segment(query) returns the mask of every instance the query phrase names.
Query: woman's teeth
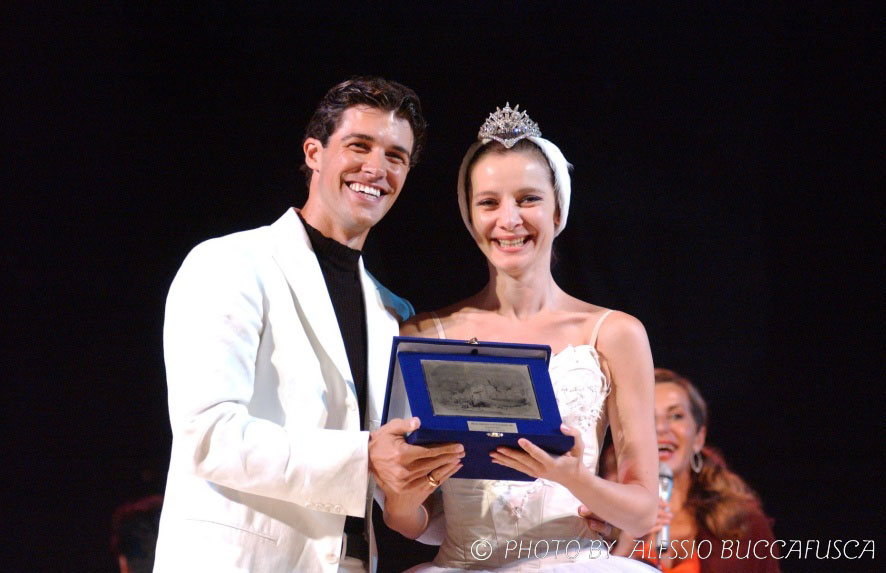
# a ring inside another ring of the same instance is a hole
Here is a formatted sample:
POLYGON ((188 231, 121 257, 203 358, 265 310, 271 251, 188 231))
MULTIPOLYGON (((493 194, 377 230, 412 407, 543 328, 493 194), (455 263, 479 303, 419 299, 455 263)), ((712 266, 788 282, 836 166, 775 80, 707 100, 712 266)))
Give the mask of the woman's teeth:
POLYGON ((525 238, 519 238, 517 239, 506 240, 504 239, 499 239, 498 242, 501 246, 506 247, 516 247, 521 246, 525 243, 525 238))
POLYGON ((358 183, 352 183, 348 185, 352 190, 375 197, 380 197, 381 193, 378 189, 370 186, 358 183))

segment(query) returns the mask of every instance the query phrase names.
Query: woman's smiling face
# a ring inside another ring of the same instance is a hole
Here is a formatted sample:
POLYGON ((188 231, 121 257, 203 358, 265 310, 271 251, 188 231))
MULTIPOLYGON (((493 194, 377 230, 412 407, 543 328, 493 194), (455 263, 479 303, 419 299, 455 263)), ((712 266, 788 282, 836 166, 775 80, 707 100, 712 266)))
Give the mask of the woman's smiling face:
POLYGON ((549 268, 557 212, 557 208, 550 167, 540 153, 520 151, 519 152, 489 153, 480 158, 473 166, 471 173, 470 213, 476 241, 491 264, 499 270, 507 271, 542 263, 549 268))
POLYGON ((687 392, 677 384, 669 382, 655 384, 655 418, 659 455, 659 460, 667 463, 676 475, 689 472, 691 456, 701 449, 704 444, 706 431, 704 427, 699 428, 691 413, 690 401, 687 392))

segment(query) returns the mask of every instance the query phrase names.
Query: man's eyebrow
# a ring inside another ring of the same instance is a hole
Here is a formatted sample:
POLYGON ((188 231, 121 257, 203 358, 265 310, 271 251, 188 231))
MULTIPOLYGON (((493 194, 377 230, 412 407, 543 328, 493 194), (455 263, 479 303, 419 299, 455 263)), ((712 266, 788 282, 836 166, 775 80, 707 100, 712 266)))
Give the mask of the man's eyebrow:
POLYGON ((342 137, 343 140, 348 139, 360 139, 372 141, 376 139, 370 135, 359 133, 350 133, 342 137))
MULTIPOLYGON (((367 134, 357 133, 351 133, 342 137, 342 140, 358 139, 362 140, 371 141, 373 142, 377 140, 372 136, 367 134)), ((410 151, 399 145, 394 145, 393 147, 394 149, 403 153, 408 157, 412 157, 410 151)))

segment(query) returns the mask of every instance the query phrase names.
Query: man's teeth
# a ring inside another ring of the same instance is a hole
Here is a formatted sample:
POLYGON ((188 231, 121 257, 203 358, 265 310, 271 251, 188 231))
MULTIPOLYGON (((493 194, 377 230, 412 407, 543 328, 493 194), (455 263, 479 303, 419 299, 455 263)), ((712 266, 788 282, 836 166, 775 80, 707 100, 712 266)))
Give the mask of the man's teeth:
POLYGON ((516 247, 521 246, 525 243, 525 238, 520 238, 516 239, 509 240, 501 239, 498 240, 499 244, 504 247, 516 247))
POLYGON ((352 190, 369 195, 376 197, 380 197, 381 193, 378 189, 370 186, 357 183, 351 183, 349 186, 352 190))

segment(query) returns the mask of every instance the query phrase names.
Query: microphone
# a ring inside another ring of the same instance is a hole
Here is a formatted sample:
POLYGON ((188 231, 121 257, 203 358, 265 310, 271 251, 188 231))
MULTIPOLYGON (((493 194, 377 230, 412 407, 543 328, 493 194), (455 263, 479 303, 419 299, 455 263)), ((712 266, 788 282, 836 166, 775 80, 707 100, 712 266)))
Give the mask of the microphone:
MULTIPOLYGON (((661 500, 668 502, 671 496, 674 481, 672 469, 664 462, 659 462, 659 495, 661 500)), ((660 554, 667 549, 669 542, 669 524, 664 524, 662 528, 656 535, 656 544, 660 554)))

